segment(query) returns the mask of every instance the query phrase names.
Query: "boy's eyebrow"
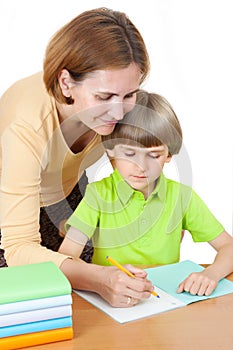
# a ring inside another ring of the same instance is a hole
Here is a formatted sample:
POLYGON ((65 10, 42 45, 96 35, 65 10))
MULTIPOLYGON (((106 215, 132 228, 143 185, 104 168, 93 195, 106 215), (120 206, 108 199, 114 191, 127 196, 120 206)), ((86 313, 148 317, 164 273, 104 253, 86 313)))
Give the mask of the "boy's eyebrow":
POLYGON ((125 149, 133 150, 135 149, 139 150, 137 149, 142 149, 146 152, 161 152, 165 151, 165 147, 164 145, 148 147, 143 147, 127 145, 122 144, 121 147, 125 149))
POLYGON ((166 150, 165 149, 164 145, 160 145, 162 146, 156 146, 155 145, 156 149, 150 149, 150 152, 158 152, 166 150))

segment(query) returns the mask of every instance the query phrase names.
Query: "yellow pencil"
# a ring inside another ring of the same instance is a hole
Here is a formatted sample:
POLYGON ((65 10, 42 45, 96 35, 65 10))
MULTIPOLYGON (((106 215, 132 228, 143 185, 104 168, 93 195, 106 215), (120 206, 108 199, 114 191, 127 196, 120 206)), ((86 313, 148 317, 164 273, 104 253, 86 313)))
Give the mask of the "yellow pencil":
MULTIPOLYGON (((106 256, 106 259, 111 263, 122 271, 126 273, 129 277, 135 278, 135 275, 134 275, 128 270, 111 257, 110 256, 106 256)), ((154 291, 153 291, 150 293, 158 298, 160 298, 158 294, 154 291)))

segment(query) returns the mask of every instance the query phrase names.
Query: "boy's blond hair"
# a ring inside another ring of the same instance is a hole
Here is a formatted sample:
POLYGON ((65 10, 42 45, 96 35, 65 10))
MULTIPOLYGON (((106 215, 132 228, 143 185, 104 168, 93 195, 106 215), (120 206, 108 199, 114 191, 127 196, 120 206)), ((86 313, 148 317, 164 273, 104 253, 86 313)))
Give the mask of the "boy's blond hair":
POLYGON ((125 115, 124 119, 115 126, 114 130, 110 135, 102 136, 102 140, 106 149, 113 149, 116 144, 128 144, 143 147, 155 147, 164 144, 168 146, 169 154, 171 155, 179 153, 182 143, 182 130, 178 119, 173 109, 166 99, 159 95, 154 93, 149 93, 141 89, 137 94, 137 99, 135 107, 125 115))

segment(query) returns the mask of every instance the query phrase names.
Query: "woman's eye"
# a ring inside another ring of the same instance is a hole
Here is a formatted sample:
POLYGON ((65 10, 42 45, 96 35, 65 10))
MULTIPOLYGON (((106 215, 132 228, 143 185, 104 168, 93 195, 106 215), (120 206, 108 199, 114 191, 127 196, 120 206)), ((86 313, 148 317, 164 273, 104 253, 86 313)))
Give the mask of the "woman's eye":
POLYGON ((99 96, 97 94, 96 99, 97 99, 101 101, 106 101, 110 99, 112 97, 110 96, 103 96, 105 97, 99 96))
POLYGON ((130 94, 129 94, 125 96, 125 99, 129 99, 133 97, 134 95, 134 93, 130 94))

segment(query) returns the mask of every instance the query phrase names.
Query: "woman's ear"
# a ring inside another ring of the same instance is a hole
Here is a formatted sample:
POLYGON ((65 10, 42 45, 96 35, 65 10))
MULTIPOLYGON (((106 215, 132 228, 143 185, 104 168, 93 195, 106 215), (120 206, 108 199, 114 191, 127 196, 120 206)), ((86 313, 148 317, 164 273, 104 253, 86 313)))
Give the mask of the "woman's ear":
POLYGON ((65 69, 63 69, 60 73, 58 79, 61 90, 64 96, 68 98, 72 97, 71 93, 71 89, 73 85, 73 82, 69 72, 65 69))

